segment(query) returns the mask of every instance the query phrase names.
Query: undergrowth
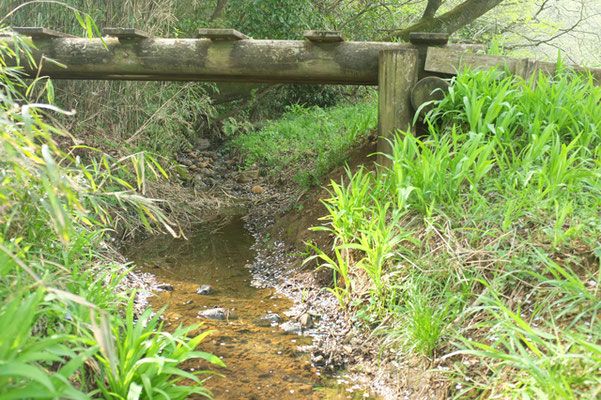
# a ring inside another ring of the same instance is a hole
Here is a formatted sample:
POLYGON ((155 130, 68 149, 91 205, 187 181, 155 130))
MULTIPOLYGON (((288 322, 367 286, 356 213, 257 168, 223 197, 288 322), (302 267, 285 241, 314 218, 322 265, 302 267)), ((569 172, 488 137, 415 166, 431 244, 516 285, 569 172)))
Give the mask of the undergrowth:
MULTIPOLYGON (((132 277, 126 264, 118 262, 119 256, 110 246, 112 230, 130 221, 150 229, 174 232, 174 227, 155 200, 144 196, 146 184, 164 175, 163 169, 152 154, 141 152, 117 159, 94 149, 63 145, 74 141, 67 132, 53 127, 53 118, 64 111, 53 105, 27 102, 26 94, 34 89, 23 80, 20 67, 6 67, 9 58, 18 58, 22 64, 31 62, 28 49, 32 45, 15 35, 14 40, 18 47, 0 43, 0 328, 0 399, 84 399, 101 396, 106 399, 168 398, 183 399, 194 393, 206 396, 211 394, 202 386, 203 372, 187 372, 178 366, 188 358, 200 358, 222 365, 217 357, 195 350, 206 334, 194 335, 199 326, 179 328, 172 333, 163 332, 158 317, 149 310, 137 316, 134 310, 134 292, 125 285, 132 277), (73 155, 81 150, 89 152, 85 159, 73 155), (187 385, 178 384, 185 378, 187 385)), ((52 100, 51 92, 47 90, 48 99, 52 100)))
POLYGON ((428 116, 429 135, 418 138, 407 132, 397 132, 387 166, 379 166, 375 172, 361 169, 339 182, 330 182, 331 197, 325 201, 328 213, 320 230, 328 230, 335 238, 334 249, 313 249, 320 266, 333 269, 335 286, 331 289, 343 306, 352 310, 357 324, 382 333, 382 346, 400 359, 411 357, 426 359, 433 368, 429 373, 447 376, 447 389, 454 398, 595 399, 601 394, 600 260, 601 254, 601 90, 590 77, 575 75, 560 65, 558 74, 523 80, 499 70, 468 71, 454 78, 449 93, 428 116))
POLYGON ((272 176, 286 182, 290 176, 305 188, 319 182, 325 174, 344 162, 350 150, 367 137, 377 124, 377 108, 373 102, 341 105, 328 108, 313 107, 307 108, 298 105, 289 107, 282 119, 266 123, 264 128, 238 136, 229 143, 229 147, 242 154, 247 168, 253 165, 268 169, 272 176))

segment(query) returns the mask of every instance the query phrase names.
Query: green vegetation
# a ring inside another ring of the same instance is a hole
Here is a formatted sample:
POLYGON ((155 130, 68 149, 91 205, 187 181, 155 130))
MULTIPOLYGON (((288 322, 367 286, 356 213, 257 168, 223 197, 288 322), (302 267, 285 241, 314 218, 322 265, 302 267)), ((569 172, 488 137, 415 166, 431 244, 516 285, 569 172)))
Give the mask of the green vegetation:
POLYGON ((325 109, 318 107, 305 108, 301 106, 290 106, 282 119, 267 123, 263 129, 239 136, 230 141, 229 146, 242 154, 247 167, 255 164, 268 169, 273 176, 292 174, 294 179, 302 186, 307 188, 320 181, 325 174, 344 162, 351 149, 364 140, 369 132, 375 129, 377 122, 377 106, 373 103, 359 103, 351 105, 347 104, 325 109))
POLYGON ((388 167, 380 166, 376 171, 360 170, 341 182, 332 182, 325 225, 316 229, 329 230, 335 238, 334 249, 317 249, 312 257, 334 272, 334 291, 342 306, 353 310, 357 324, 384 332, 383 347, 395 350, 398 357, 429 357, 454 383, 454 398, 495 398, 596 399, 601 385, 601 290, 601 241, 601 89, 586 77, 576 76, 565 69, 553 78, 542 76, 525 82, 499 70, 466 72, 454 79, 450 92, 428 116, 429 135, 419 138, 404 132, 398 132, 388 167))
MULTIPOLYGON (((601 324, 597 316, 600 307, 601 161, 600 157, 601 93, 588 79, 564 72, 555 77, 526 82, 505 76, 503 71, 469 72, 457 78, 450 93, 429 116, 429 136, 418 138, 400 131, 390 156, 391 167, 360 170, 331 185, 326 229, 336 238, 333 249, 312 248, 321 265, 334 271, 333 295, 354 313, 357 325, 383 333, 383 346, 401 357, 423 357, 447 369, 447 378, 458 383, 452 394, 457 398, 597 398, 601 392, 601 324)), ((316 183, 377 125, 375 104, 337 105, 346 89, 300 85, 284 85, 252 90, 218 104, 219 86, 205 83, 73 82, 53 83, 43 78, 26 83, 17 70, 3 66, 11 50, 0 45, 0 358, 0 398, 186 398, 189 394, 211 395, 201 384, 206 371, 186 372, 180 364, 193 356, 222 366, 218 358, 196 350, 206 333, 194 337, 199 325, 164 332, 156 314, 135 310, 135 293, 127 288, 129 267, 111 246, 116 234, 142 229, 173 232, 177 227, 152 195, 153 185, 166 177, 164 167, 176 152, 194 149, 201 138, 232 138, 231 147, 244 155, 248 168, 255 164, 284 181, 293 176, 304 188, 316 183), (283 120, 261 124, 263 116, 278 116, 287 109, 283 120)), ((402 36, 423 20, 442 24, 440 16, 463 4, 492 3, 473 0, 376 2, 325 0, 220 0, 212 2, 193 0, 87 0, 39 1, 5 0, 0 5, 0 28, 10 26, 41 26, 76 35, 88 34, 98 27, 132 27, 163 37, 195 37, 198 27, 233 27, 256 38, 300 39, 303 29, 338 29, 352 40, 372 40, 402 36)), ((563 19, 569 11, 561 2, 507 1, 476 22, 474 14, 456 26, 456 38, 494 43, 493 50, 527 51, 577 29, 552 20, 553 8, 563 19)), ((583 21, 585 1, 570 14, 583 21)), ((25 63, 28 44, 17 39, 25 63)))
POLYGON ((3 67, 6 56, 19 57, 22 63, 28 62, 28 43, 17 39, 20 51, 16 53, 5 47, 0 48, 0 325, 0 399, 42 398, 63 399, 86 399, 101 393, 105 399, 174 398, 185 398, 192 393, 211 395, 202 385, 201 372, 188 373, 178 366, 187 359, 199 357, 220 365, 219 358, 195 350, 206 333, 190 338, 191 331, 200 327, 177 328, 173 333, 162 332, 158 316, 150 317, 151 309, 139 315, 134 312, 133 291, 127 288, 128 266, 117 261, 121 258, 110 246, 112 229, 124 228, 124 221, 128 221, 130 230, 143 225, 150 230, 173 231, 170 222, 154 200, 143 195, 147 183, 165 174, 153 155, 143 152, 119 159, 91 148, 70 145, 74 139, 66 132, 53 126, 54 115, 65 112, 52 105, 29 102, 26 96, 37 88, 22 81, 19 69, 3 67), (182 378, 187 378, 189 385, 177 385, 182 378))

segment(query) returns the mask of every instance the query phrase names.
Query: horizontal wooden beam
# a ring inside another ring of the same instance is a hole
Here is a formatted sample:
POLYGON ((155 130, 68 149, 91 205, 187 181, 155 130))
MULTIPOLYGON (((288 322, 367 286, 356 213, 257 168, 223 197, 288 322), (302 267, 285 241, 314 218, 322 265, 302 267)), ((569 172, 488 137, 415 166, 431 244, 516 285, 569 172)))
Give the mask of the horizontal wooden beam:
MULTIPOLYGON (((378 55, 381 50, 409 48, 411 44, 378 42, 347 42, 321 43, 318 47, 308 41, 251 40, 215 41, 204 39, 171 39, 153 38, 123 41, 109 37, 104 39, 64 38, 40 41, 33 51, 34 60, 39 60, 44 56, 66 66, 65 68, 47 61, 42 63, 41 74, 56 79, 140 80, 255 82, 282 82, 378 85, 378 55)), ((32 75, 37 74, 37 68, 27 71, 32 75)), ((13 40, 9 38, 0 38, 5 41, 13 40)))
MULTIPOLYGON (((467 67, 471 69, 487 69, 495 67, 505 68, 511 73, 522 77, 528 79, 537 73, 554 74, 556 71, 556 63, 536 61, 528 59, 468 53, 449 48, 439 48, 429 47, 427 53, 425 66, 425 70, 429 72, 449 74, 453 75, 467 67)), ((578 72, 590 73, 597 85, 601 84, 601 68, 589 68, 571 65, 566 66, 578 72)))

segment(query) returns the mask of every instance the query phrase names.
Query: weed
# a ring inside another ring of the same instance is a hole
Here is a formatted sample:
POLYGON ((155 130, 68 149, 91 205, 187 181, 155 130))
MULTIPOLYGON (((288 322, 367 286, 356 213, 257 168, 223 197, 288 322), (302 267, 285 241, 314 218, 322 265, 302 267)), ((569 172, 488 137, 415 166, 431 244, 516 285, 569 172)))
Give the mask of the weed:
MULTIPOLYGON (((150 310, 139 318, 144 320, 133 326, 133 301, 124 309, 124 300, 131 295, 120 283, 128 272, 128 266, 107 262, 117 254, 109 245, 111 228, 121 229, 127 219, 133 228, 143 226, 151 230, 165 230, 176 234, 155 200, 145 197, 146 184, 151 180, 166 175, 154 155, 142 152, 118 159, 91 148, 84 148, 92 154, 86 161, 60 149, 56 137, 69 138, 69 134, 51 125, 55 114, 65 113, 57 107, 40 103, 29 104, 24 94, 32 91, 21 78, 19 68, 0 68, 0 190, 0 323, 5 334, 0 340, 0 398, 53 398, 86 399, 100 392, 107 398, 138 398, 143 391, 150 396, 167 393, 164 397, 185 398, 190 392, 210 396, 197 377, 178 368, 179 363, 193 357, 219 363, 214 357, 195 350, 203 335, 190 339, 185 336, 191 331, 181 328, 171 335, 161 331, 156 319, 149 318, 150 310), (183 376, 196 381, 196 386, 178 385, 183 376), (127 318, 124 323, 120 316, 124 310, 127 318)), ((9 55, 30 61, 27 42, 17 37, 18 51, 0 46, 0 61, 9 55)))
POLYGON ((284 179, 281 175, 291 174, 301 187, 307 188, 316 183, 330 170, 343 163, 351 149, 366 138, 367 134, 376 127, 376 107, 372 104, 358 104, 354 105, 343 105, 325 109, 317 107, 305 108, 297 105, 290 107, 282 119, 275 122, 269 122, 263 129, 238 136, 230 142, 229 147, 244 155, 245 165, 250 166, 256 163, 269 169, 272 177, 284 179))
POLYGON ((339 182, 331 182, 324 225, 315 229, 329 231, 335 238, 332 259, 323 250, 313 247, 317 257, 336 274, 333 291, 343 305, 357 310, 353 320, 369 329, 382 325, 383 345, 398 350, 399 357, 414 354, 431 358, 444 350, 447 354, 436 359, 439 366, 452 370, 447 376, 458 383, 450 392, 453 398, 597 398, 601 387, 599 317, 599 214, 601 122, 601 88, 595 86, 591 77, 576 75, 559 65, 558 75, 522 81, 499 70, 465 72, 454 78, 448 94, 427 117, 429 136, 417 138, 408 132, 398 132, 391 144, 390 167, 380 166, 374 174, 361 169, 339 182), (367 292, 358 293, 356 288, 367 287, 367 292))

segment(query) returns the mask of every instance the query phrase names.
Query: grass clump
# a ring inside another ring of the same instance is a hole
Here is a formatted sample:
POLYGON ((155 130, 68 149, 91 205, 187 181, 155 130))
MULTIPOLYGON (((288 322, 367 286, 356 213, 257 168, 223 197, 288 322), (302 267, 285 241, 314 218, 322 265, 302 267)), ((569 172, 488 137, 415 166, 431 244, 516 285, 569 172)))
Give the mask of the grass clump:
POLYGON ((184 398, 193 393, 209 396, 197 373, 189 373, 180 368, 181 361, 196 356, 221 365, 217 358, 195 350, 204 335, 188 338, 198 326, 177 330, 170 334, 162 332, 156 316, 150 318, 151 309, 135 318, 133 291, 125 284, 132 278, 125 263, 120 263, 118 254, 110 246, 112 229, 123 225, 122 221, 133 220, 151 230, 173 231, 172 225, 155 200, 143 196, 146 183, 163 175, 164 171, 152 155, 143 152, 118 160, 93 149, 73 147, 63 150, 72 139, 69 134, 51 125, 55 114, 64 112, 55 106, 37 103, 31 104, 23 93, 30 93, 31 89, 22 78, 21 68, 4 67, 6 58, 19 57, 22 63, 28 62, 28 43, 15 36, 19 51, 0 46, 0 328, 0 399, 87 399, 101 394, 106 399, 137 399, 163 395, 168 398, 184 398), (90 152, 88 160, 72 155, 82 150, 90 152), (192 385, 177 385, 184 376, 192 385))
POLYGON ((238 136, 231 141, 229 147, 243 154, 247 168, 255 164, 268 170, 273 177, 281 176, 285 180, 289 175, 303 187, 308 187, 318 182, 329 171, 343 162, 351 149, 367 137, 377 124, 377 107, 372 103, 359 103, 342 105, 329 108, 293 106, 289 107, 282 119, 269 123, 262 129, 238 136))
POLYGON ((429 135, 420 138, 399 131, 388 155, 390 166, 350 173, 348 182, 331 182, 331 198, 324 202, 329 212, 321 229, 329 230, 335 238, 333 252, 340 257, 329 259, 332 249, 316 249, 313 257, 335 272, 334 290, 342 306, 353 309, 357 323, 385 333, 381 344, 401 357, 422 357, 435 367, 431 374, 446 370, 448 389, 455 398, 540 398, 555 399, 598 398, 601 381, 601 325, 599 321, 601 258, 601 151, 601 90, 590 77, 574 74, 560 65, 558 74, 524 81, 498 70, 465 72, 454 79, 449 93, 428 116, 429 135))

